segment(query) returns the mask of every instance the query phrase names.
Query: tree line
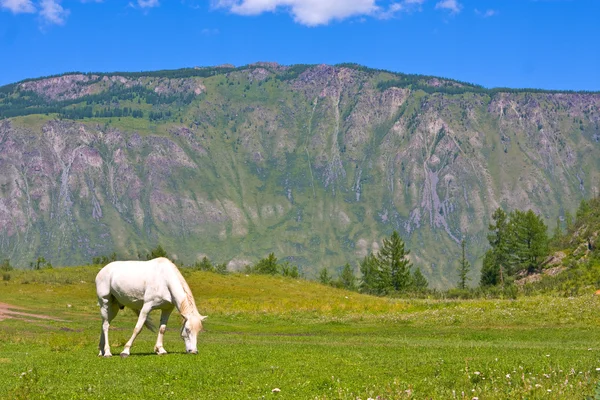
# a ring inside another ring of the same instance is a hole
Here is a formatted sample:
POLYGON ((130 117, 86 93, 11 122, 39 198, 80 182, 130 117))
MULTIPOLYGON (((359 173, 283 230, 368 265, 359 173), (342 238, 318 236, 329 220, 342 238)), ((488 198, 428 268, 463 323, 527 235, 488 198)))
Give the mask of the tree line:
MULTIPOLYGON (((520 277, 539 271, 553 248, 565 248, 568 235, 562 233, 560 219, 551 239, 548 235, 548 228, 541 217, 532 211, 513 210, 507 213, 500 207, 492 213, 487 236, 489 247, 484 256, 478 288, 469 285, 472 267, 467 255, 466 240, 462 240, 460 256, 456 262, 456 287, 445 292, 431 290, 427 280, 419 268, 415 268, 408 257, 410 253, 397 231, 385 238, 379 251, 370 253, 357 263, 358 276, 354 267, 347 262, 334 277, 326 267, 319 270, 318 281, 323 284, 378 296, 436 295, 461 297, 487 295, 494 287, 514 289, 514 281, 520 277)), ((241 272, 249 274, 278 275, 302 279, 302 269, 286 260, 279 260, 272 252, 265 257, 243 268, 241 272)), ((577 228, 580 232, 583 221, 600 228, 600 198, 589 201, 582 201, 574 219, 568 212, 565 217, 567 234, 571 234, 577 228)), ((190 265, 177 264, 181 267, 224 274, 228 273, 226 263, 213 263, 206 256, 190 265)), ((138 259, 147 260, 168 255, 163 246, 159 245, 146 254, 138 253, 138 259)), ((41 256, 34 262, 30 263, 30 269, 52 268, 51 263, 41 256)), ((117 259, 116 252, 108 256, 93 257, 92 264, 106 264, 117 259)), ((12 267, 8 259, 0 265, 1 270, 8 274, 12 267)), ((588 239, 588 245, 591 250, 595 245, 588 239)))
MULTIPOLYGON (((88 118, 117 118, 124 117, 143 118, 145 113, 141 110, 137 110, 129 107, 118 108, 110 108, 106 107, 100 110, 94 111, 92 106, 87 106, 85 107, 68 109, 64 109, 59 113, 59 117, 65 119, 75 119, 73 120, 88 118)), ((151 116, 154 113, 150 112, 151 116)))
POLYGON ((120 86, 112 87, 105 92, 84 96, 77 99, 56 101, 45 98, 32 91, 16 91, 12 93, 0 93, 0 119, 33 114, 52 114, 56 113, 66 118, 78 119, 96 117, 118 117, 117 113, 124 113, 126 108, 129 114, 135 118, 143 118, 143 112, 129 107, 122 108, 116 106, 122 101, 126 101, 149 104, 155 106, 165 105, 174 106, 182 106, 190 104, 197 96, 193 93, 183 93, 159 94, 148 88, 140 85, 130 87, 120 86), (105 106, 104 110, 99 110, 92 113, 91 105, 105 106))

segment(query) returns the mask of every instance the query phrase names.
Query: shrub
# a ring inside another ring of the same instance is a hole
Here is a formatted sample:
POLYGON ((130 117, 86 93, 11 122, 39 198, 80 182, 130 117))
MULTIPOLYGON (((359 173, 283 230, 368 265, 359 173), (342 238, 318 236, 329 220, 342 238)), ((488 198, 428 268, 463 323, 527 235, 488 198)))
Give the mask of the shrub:
POLYGON ((156 258, 163 257, 168 258, 168 256, 166 251, 159 243, 156 248, 152 249, 146 256, 146 260, 151 260, 156 258))
POLYGON ((8 271, 12 271, 13 269, 12 265, 10 264, 10 260, 8 259, 4 259, 0 265, 0 270, 8 272, 8 271))
POLYGON ((196 261, 193 266, 194 269, 204 271, 215 272, 215 267, 207 257, 203 257, 201 261, 196 261))

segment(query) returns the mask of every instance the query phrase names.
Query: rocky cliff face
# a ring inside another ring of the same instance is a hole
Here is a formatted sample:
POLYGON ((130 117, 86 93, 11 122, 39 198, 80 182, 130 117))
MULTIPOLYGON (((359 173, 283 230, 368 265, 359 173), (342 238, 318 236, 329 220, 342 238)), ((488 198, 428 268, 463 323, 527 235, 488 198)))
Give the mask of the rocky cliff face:
POLYGON ((566 210, 572 210, 581 199, 596 194, 600 169, 600 94, 529 91, 488 91, 472 85, 437 78, 400 75, 353 66, 284 66, 264 63, 244 67, 143 74, 76 74, 25 82, 0 89, 0 116, 10 117, 0 120, 0 253, 21 266, 42 255, 56 264, 79 264, 116 250, 120 257, 133 257, 160 243, 186 264, 205 254, 217 262, 231 262, 232 269, 272 252, 299 265, 308 277, 324 266, 336 268, 349 261, 353 266, 395 228, 407 241, 415 265, 420 267, 436 286, 454 285, 461 238, 466 238, 473 263, 485 248, 488 219, 495 207, 531 209, 542 214, 551 225, 566 210))

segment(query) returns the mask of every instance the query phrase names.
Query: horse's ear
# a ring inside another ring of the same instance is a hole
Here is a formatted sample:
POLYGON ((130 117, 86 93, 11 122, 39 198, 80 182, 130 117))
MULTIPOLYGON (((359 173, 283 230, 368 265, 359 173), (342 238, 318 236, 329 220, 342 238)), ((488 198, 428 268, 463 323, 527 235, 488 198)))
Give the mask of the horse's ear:
POLYGON ((204 316, 200 315, 200 317, 201 321, 206 320, 204 319, 208 318, 208 316, 204 316))

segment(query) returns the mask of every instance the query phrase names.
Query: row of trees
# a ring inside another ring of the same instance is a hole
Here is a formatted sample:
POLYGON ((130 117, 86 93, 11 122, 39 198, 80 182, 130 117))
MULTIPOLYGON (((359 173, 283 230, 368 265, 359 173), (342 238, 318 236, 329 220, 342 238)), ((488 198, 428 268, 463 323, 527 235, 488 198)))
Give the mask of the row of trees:
POLYGON ((86 107, 67 109, 63 110, 60 114, 60 117, 66 119, 102 118, 119 118, 124 117, 143 118, 145 113, 141 110, 137 110, 129 107, 119 108, 110 108, 106 107, 100 110, 93 111, 93 106, 86 106, 86 107))
POLYGON ((77 119, 96 117, 119 117, 131 115, 136 118, 143 118, 144 114, 139 110, 133 110, 129 107, 124 108, 114 107, 121 101, 135 101, 139 104, 145 103, 153 106, 166 105, 171 107, 188 105, 198 97, 194 92, 184 93, 158 94, 148 87, 139 85, 128 87, 117 85, 104 92, 88 95, 81 98, 57 101, 48 99, 34 92, 17 90, 11 93, 3 93, 0 97, 0 119, 33 114, 50 114, 57 113, 64 118, 77 119), (105 109, 92 112, 91 106, 101 106, 105 109), (125 113, 125 108, 127 108, 127 115, 125 113))

